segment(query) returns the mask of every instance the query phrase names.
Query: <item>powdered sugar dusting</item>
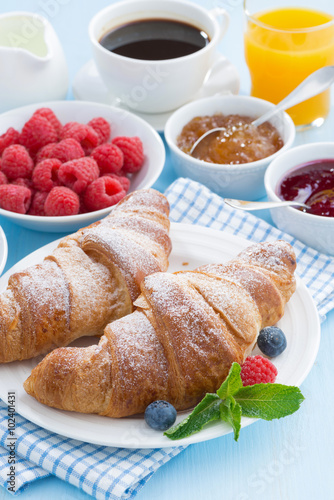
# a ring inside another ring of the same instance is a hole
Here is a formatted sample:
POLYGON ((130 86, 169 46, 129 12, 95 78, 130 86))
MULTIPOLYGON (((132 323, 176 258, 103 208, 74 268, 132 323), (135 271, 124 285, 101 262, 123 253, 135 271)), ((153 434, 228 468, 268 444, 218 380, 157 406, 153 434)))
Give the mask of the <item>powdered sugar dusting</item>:
POLYGON ((228 328, 232 330, 231 333, 246 342, 253 343, 256 337, 261 324, 261 317, 256 303, 249 294, 246 289, 234 282, 228 279, 218 279, 215 277, 203 275, 199 273, 187 273, 186 276, 189 281, 201 294, 206 301, 220 316, 226 323, 228 328))
POLYGON ((31 316, 39 318, 43 315, 52 316, 58 311, 65 311, 65 315, 68 320, 69 316, 69 291, 63 275, 61 271, 55 263, 49 260, 45 260, 42 264, 38 264, 29 268, 25 271, 13 275, 9 280, 9 287, 13 289, 17 301, 28 309, 31 316))
POLYGON ((109 320, 116 319, 122 314, 115 314, 112 318, 111 311, 115 311, 116 307, 122 308, 123 304, 117 302, 118 296, 118 292, 109 268, 98 262, 96 262, 87 255, 78 247, 74 248, 68 248, 56 249, 52 257, 63 271, 67 282, 69 282, 71 314, 71 319, 70 328, 72 332, 77 332, 82 335, 93 334, 101 334, 105 325, 109 320))
POLYGON ((122 414, 127 414, 130 408, 132 413, 144 411, 148 403, 159 397, 167 397, 168 381, 168 364, 161 345, 151 324, 143 313, 138 311, 108 326, 106 333, 110 341, 110 345, 114 358, 112 369, 112 378, 114 382, 114 388, 108 414, 113 415, 115 411, 122 414))
POLYGON ((119 215, 115 214, 112 218, 104 220, 107 227, 108 231, 115 229, 120 229, 122 228, 129 232, 133 238, 149 238, 153 242, 160 246, 167 256, 170 254, 171 248, 171 241, 169 237, 168 232, 165 228, 161 226, 154 221, 141 216, 138 214, 134 214, 130 217, 122 213, 119 215))
POLYGON ((79 336, 102 333, 107 323, 131 311, 131 300, 135 300, 140 292, 139 285, 146 274, 166 269, 168 263, 167 256, 171 248, 167 231, 169 207, 167 199, 155 190, 149 189, 131 193, 120 202, 109 217, 61 240, 57 248, 44 262, 11 277, 8 286, 20 307, 18 321, 21 326, 16 329, 15 333, 19 351, 26 350, 27 357, 44 352, 54 345, 66 345, 79 336), (119 229, 113 228, 110 222, 114 216, 116 225, 120 217, 131 219, 136 214, 137 220, 143 220, 142 224, 138 223, 136 230, 133 219, 131 230, 127 230, 124 220, 119 229), (119 281, 120 275, 113 276, 114 267, 106 262, 105 257, 122 270, 127 286, 119 281), (156 223, 158 242, 154 238, 154 223, 156 223), (101 259, 94 259, 100 251, 101 259), (145 224, 146 215, 149 223, 145 224))
POLYGON ((161 270, 159 263, 153 254, 154 245, 141 245, 131 237, 128 232, 116 229, 109 233, 104 230, 101 226, 97 226, 84 237, 83 242, 83 248, 92 243, 104 250, 103 251, 104 255, 117 265, 123 272, 132 296, 132 300, 136 299, 139 293, 139 286, 143 278, 148 274, 161 270))
MULTIPOLYGON (((261 318, 254 300, 260 290, 264 291, 259 304, 261 315, 267 307, 279 310, 280 295, 271 279, 272 274, 278 281, 278 275, 267 269, 273 266, 288 277, 293 264, 291 255, 283 243, 279 250, 274 247, 272 255, 270 246, 259 245, 242 252, 241 257, 225 265, 210 265, 193 272, 186 271, 173 274, 156 272, 146 277, 142 286, 143 294, 136 303, 138 310, 132 314, 108 325, 100 343, 107 346, 107 370, 111 370, 112 387, 108 393, 109 402, 106 413, 111 416, 122 416, 144 411, 148 403, 156 399, 167 399, 179 409, 191 406, 206 392, 213 392, 220 385, 233 361, 242 362, 246 353, 253 344, 260 326, 261 318)), ((83 243, 92 242, 109 255, 119 263, 133 270, 143 251, 127 254, 127 248, 142 247, 137 236, 133 238, 122 228, 108 232, 97 225, 83 236, 83 243)), ((104 279, 103 272, 97 265, 98 281, 104 279)), ((79 288, 83 284, 78 277, 79 288)), ((103 375, 100 380, 108 382, 103 375)))
POLYGON ((125 203, 127 208, 135 212, 139 209, 144 207, 157 210, 162 213, 168 215, 169 211, 169 204, 167 198, 163 195, 157 191, 152 189, 145 189, 132 192, 126 197, 117 205, 115 210, 123 210, 125 203))
POLYGON ((251 246, 239 254, 237 260, 242 261, 249 262, 262 268, 278 274, 286 273, 289 265, 291 267, 293 272, 296 266, 296 259, 292 247, 287 243, 282 240, 278 240, 275 244, 269 243, 259 243, 251 246))
POLYGON ((179 378, 178 383, 183 385, 183 399, 190 390, 190 386, 207 385, 211 388, 213 381, 220 377, 226 366, 240 358, 235 348, 224 323, 219 316, 197 291, 189 283, 186 277, 181 274, 176 275, 156 273, 146 278, 144 284, 144 293, 152 307, 154 315, 159 324, 157 332, 171 363, 179 378))

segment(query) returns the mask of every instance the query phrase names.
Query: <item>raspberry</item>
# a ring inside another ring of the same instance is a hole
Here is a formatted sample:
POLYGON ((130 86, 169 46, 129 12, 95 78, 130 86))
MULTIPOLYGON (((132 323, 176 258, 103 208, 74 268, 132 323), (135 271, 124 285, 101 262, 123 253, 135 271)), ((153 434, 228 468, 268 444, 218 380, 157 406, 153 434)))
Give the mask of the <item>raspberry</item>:
POLYGON ((37 191, 34 195, 28 213, 30 215, 41 216, 45 216, 44 205, 46 199, 49 193, 45 191, 37 191))
POLYGON ((0 136, 0 155, 2 154, 5 148, 11 145, 16 144, 18 143, 19 137, 20 136, 19 132, 14 129, 14 128, 10 127, 5 133, 0 136))
POLYGON ((90 154, 90 153, 99 143, 99 137, 97 133, 91 126, 74 122, 69 122, 64 125, 61 137, 63 139, 71 138, 77 140, 81 145, 86 154, 90 154))
POLYGON ((72 160, 84 157, 85 153, 80 144, 77 140, 69 138, 70 139, 65 139, 55 144, 51 144, 47 145, 41 149, 38 153, 36 159, 36 163, 45 159, 55 158, 58 159, 63 163, 72 160))
POLYGON ((23 178, 16 178, 12 183, 13 185, 17 185, 25 187, 26 187, 31 190, 32 195, 35 191, 32 180, 31 179, 23 178))
POLYGON ((45 191, 49 192, 52 188, 60 184, 58 177, 58 171, 63 162, 55 158, 50 158, 52 159, 47 159, 40 162, 36 165, 33 171, 32 177, 33 183, 36 188, 41 191, 45 191))
POLYGON ((35 162, 36 164, 46 159, 53 158, 54 158, 53 152, 55 147, 56 145, 57 147, 57 143, 50 143, 40 149, 37 153, 35 157, 35 162))
POLYGON ((47 119, 42 116, 34 115, 24 125, 21 133, 19 139, 20 144, 26 147, 31 155, 31 156, 35 156, 39 149, 46 145, 50 143, 54 143, 58 141, 58 135, 54 127, 47 119))
POLYGON ((0 172, 0 185, 7 184, 8 184, 8 180, 5 174, 1 171, 0 172))
POLYGON ((56 186, 49 192, 44 204, 44 210, 46 216, 65 216, 74 215, 78 214, 80 204, 78 195, 73 191, 66 187, 60 186, 56 186))
POLYGON ((28 188, 21 186, 10 184, 0 185, 0 207, 3 209, 14 212, 23 214, 27 213, 30 205, 31 199, 31 192, 28 188))
POLYGON ((81 214, 88 213, 89 211, 84 202, 83 197, 84 196, 80 196, 80 203, 79 214, 81 214))
POLYGON ((259 355, 247 357, 241 368, 241 378, 244 386, 257 384, 260 383, 274 383, 278 372, 276 368, 271 361, 259 355))
POLYGON ((7 147, 4 151, 2 156, 1 167, 2 172, 4 173, 9 180, 26 177, 26 178, 30 177, 34 167, 34 164, 27 150, 24 146, 16 144, 7 147))
POLYGON ((97 147, 92 151, 91 156, 97 162, 101 175, 109 173, 116 173, 122 168, 124 159, 123 154, 120 148, 115 145, 108 143, 101 145, 97 147))
POLYGON ((127 174, 122 166, 122 169, 117 172, 117 176, 126 177, 127 175, 127 174))
POLYGON ((93 158, 86 157, 75 160, 70 161, 62 164, 58 172, 58 177, 61 182, 65 185, 73 190, 78 194, 84 191, 91 182, 95 180, 99 177, 99 170, 97 164, 93 158))
POLYGON ((33 115, 34 116, 36 115, 41 116, 46 119, 52 124, 60 139, 60 137, 62 129, 62 125, 54 113, 50 108, 44 107, 45 108, 40 108, 35 111, 33 115))
POLYGON ((104 176, 110 177, 116 179, 122 186, 126 193, 127 193, 130 187, 130 180, 125 176, 121 176, 117 174, 110 173, 108 174, 104 174, 104 176))
POLYGON ((110 125, 104 118, 100 117, 96 117, 89 121, 87 125, 91 126, 96 132, 99 138, 99 144, 101 144, 105 143, 109 140, 111 129, 110 125))
POLYGON ((91 211, 99 210, 114 205, 120 201, 126 194, 123 188, 118 180, 105 176, 101 177, 94 181, 88 186, 83 199, 85 206, 91 211))
POLYGON ((124 163, 123 168, 126 173, 133 173, 139 170, 143 164, 144 158, 143 145, 141 140, 137 137, 122 137, 120 136, 113 139, 112 143, 118 146, 122 150, 124 157, 124 163))

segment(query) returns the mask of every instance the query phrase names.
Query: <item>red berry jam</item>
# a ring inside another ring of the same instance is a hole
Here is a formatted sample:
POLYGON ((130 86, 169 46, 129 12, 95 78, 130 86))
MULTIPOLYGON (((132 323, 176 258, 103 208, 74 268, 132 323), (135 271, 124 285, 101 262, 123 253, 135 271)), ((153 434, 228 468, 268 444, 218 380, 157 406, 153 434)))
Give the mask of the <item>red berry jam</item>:
POLYGON ((277 189, 277 193, 279 197, 285 200, 293 200, 307 204, 311 208, 305 209, 298 209, 307 213, 328 217, 334 217, 334 159, 322 159, 313 161, 303 164, 288 172, 280 182, 277 189))

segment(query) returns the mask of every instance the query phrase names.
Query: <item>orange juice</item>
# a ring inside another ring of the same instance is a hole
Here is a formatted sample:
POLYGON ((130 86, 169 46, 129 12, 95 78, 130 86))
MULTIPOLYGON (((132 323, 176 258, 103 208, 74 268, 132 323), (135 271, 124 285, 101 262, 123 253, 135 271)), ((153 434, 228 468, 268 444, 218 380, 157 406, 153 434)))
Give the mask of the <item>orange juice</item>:
MULTIPOLYGON (((248 17, 245 33, 245 55, 252 81, 251 95, 271 101, 275 104, 279 102, 310 74, 321 67, 334 64, 334 18, 329 14, 311 9, 290 7, 264 11, 248 17)), ((288 112, 296 125, 307 125, 324 119, 328 114, 330 107, 330 91, 328 90, 288 110, 288 112)))

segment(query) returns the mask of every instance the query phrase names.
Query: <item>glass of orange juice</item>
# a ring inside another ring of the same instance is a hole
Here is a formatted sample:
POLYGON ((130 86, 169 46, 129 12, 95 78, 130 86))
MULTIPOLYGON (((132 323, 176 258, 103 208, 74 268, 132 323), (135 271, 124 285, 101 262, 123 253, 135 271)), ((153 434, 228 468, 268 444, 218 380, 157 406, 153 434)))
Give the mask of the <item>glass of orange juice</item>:
MULTIPOLYGON (((244 34, 245 56, 251 79, 251 95, 276 103, 280 102, 287 95, 310 74, 321 67, 334 64, 334 13, 328 12, 333 3, 326 0, 318 0, 314 2, 315 8, 307 8, 298 0, 293 1, 287 0, 244 0, 245 27, 244 34)), ((287 110, 297 127, 302 128, 312 126, 320 126, 324 121, 330 110, 330 89, 312 98, 287 110)))

